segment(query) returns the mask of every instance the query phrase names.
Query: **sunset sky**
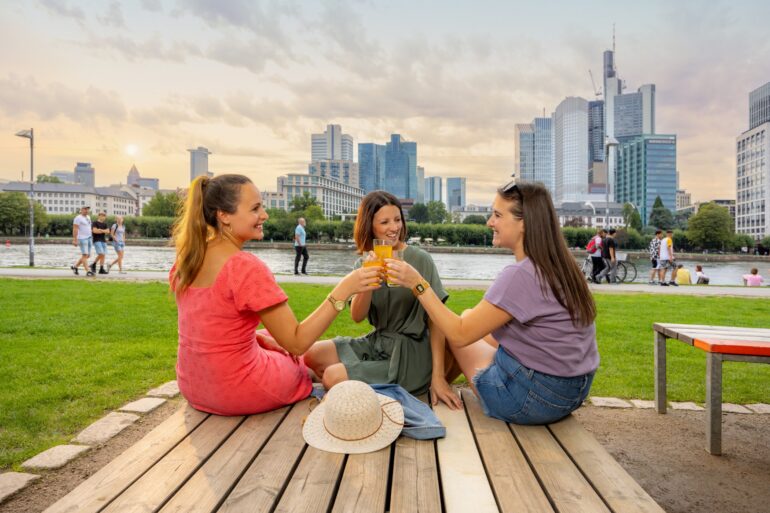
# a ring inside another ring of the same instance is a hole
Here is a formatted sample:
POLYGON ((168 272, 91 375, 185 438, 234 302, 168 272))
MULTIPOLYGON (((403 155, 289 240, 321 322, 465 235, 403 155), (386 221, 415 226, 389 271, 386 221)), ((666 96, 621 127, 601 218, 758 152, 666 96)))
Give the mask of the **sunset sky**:
POLYGON ((34 126, 36 138, 35 174, 72 169, 78 160, 94 164, 97 186, 123 182, 133 162, 145 177, 159 177, 162 189, 188 185, 190 147, 208 146, 210 171, 246 173, 262 189, 275 190, 275 178, 288 172, 306 172, 310 153, 310 134, 336 122, 358 142, 384 143, 393 132, 418 143, 418 162, 429 176, 467 176, 469 202, 488 203, 493 189, 507 180, 514 166, 514 125, 551 112, 566 95, 594 99, 588 68, 601 85, 602 52, 612 46, 612 24, 616 24, 616 65, 630 92, 647 82, 657 84, 657 132, 677 134, 680 186, 692 192, 694 200, 735 197, 734 138, 748 128, 748 92, 770 80, 769 4, 765 2, 565 2, 518 3, 506 1, 256 1, 252 0, 16 1, 0 2, 0 179, 17 179, 29 169, 28 143, 13 133, 34 126), (132 144, 138 149, 134 158, 125 151, 132 144))

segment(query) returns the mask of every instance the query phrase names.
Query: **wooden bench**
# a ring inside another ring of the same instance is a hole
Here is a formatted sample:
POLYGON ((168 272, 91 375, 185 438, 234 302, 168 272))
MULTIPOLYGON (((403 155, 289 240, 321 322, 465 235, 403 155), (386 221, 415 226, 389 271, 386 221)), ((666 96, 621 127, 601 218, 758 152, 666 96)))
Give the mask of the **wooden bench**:
POLYGON ((447 438, 436 441, 418 441, 401 437, 389 447, 374 453, 349 456, 322 452, 305 445, 301 435, 302 419, 308 414, 312 399, 270 413, 245 417, 222 417, 204 414, 185 406, 135 444, 45 511, 50 512, 144 511, 295 512, 476 512, 590 512, 664 512, 649 496, 572 416, 549 426, 513 426, 484 416, 474 394, 464 389, 465 410, 452 411, 440 404, 435 411, 447 427, 447 438))
POLYGON ((655 400, 657 413, 667 413, 666 384, 666 340, 675 339, 706 352, 706 450, 715 455, 721 455, 722 407, 722 361, 731 361, 761 363, 770 363, 770 329, 728 327, 718 326, 656 323, 653 327, 655 336, 655 400))

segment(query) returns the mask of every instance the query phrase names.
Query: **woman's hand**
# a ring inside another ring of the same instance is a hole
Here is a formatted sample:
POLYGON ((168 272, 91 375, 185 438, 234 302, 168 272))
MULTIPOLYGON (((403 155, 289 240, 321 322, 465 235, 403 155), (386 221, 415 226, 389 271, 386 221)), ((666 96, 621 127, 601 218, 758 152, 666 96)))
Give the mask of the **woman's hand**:
POLYGON ((404 260, 394 259, 385 259, 387 274, 391 282, 395 283, 397 285, 411 289, 419 283, 423 278, 417 270, 404 260))
POLYGON ((439 400, 447 405, 451 409, 462 409, 462 401, 458 395, 447 382, 443 377, 434 377, 431 382, 430 392, 431 396, 431 404, 434 406, 438 404, 439 400))
POLYGON ((376 289, 382 282, 382 267, 361 267, 348 274, 339 284, 344 286, 346 298, 358 293, 369 292, 376 289))

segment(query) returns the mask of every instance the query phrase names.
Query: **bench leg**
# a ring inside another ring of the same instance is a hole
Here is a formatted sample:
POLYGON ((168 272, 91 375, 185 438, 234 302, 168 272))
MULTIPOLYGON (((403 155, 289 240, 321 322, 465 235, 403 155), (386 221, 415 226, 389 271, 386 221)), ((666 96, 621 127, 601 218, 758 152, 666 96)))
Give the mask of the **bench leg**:
POLYGON ((722 354, 714 353, 707 353, 706 386, 706 450, 713 455, 721 455, 722 408, 722 354))
POLYGON ((655 338, 654 347, 655 397, 655 405, 658 413, 665 414, 667 410, 666 371, 666 336, 656 331, 654 334, 655 338))

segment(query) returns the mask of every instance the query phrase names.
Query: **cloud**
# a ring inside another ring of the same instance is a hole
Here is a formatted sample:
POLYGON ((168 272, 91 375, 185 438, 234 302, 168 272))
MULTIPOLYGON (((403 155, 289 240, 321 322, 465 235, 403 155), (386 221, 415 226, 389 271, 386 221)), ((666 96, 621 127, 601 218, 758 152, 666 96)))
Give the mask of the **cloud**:
POLYGON ((78 7, 71 7, 66 0, 40 0, 40 4, 50 12, 61 17, 71 18, 81 23, 85 22, 86 17, 84 11, 78 7))
POLYGON ((177 41, 165 42, 158 33, 143 41, 139 41, 135 38, 120 35, 100 36, 91 33, 87 41, 83 42, 82 46, 96 53, 112 51, 122 56, 129 61, 157 60, 184 63, 188 58, 201 56, 202 52, 195 44, 177 41))
POLYGON ((97 16, 98 21, 105 25, 120 28, 125 28, 125 23, 120 4, 116 1, 112 1, 109 6, 106 13, 102 16, 97 16))
POLYGON ((162 11, 163 7, 161 0, 141 0, 142 7, 147 10, 151 12, 158 12, 162 11))

